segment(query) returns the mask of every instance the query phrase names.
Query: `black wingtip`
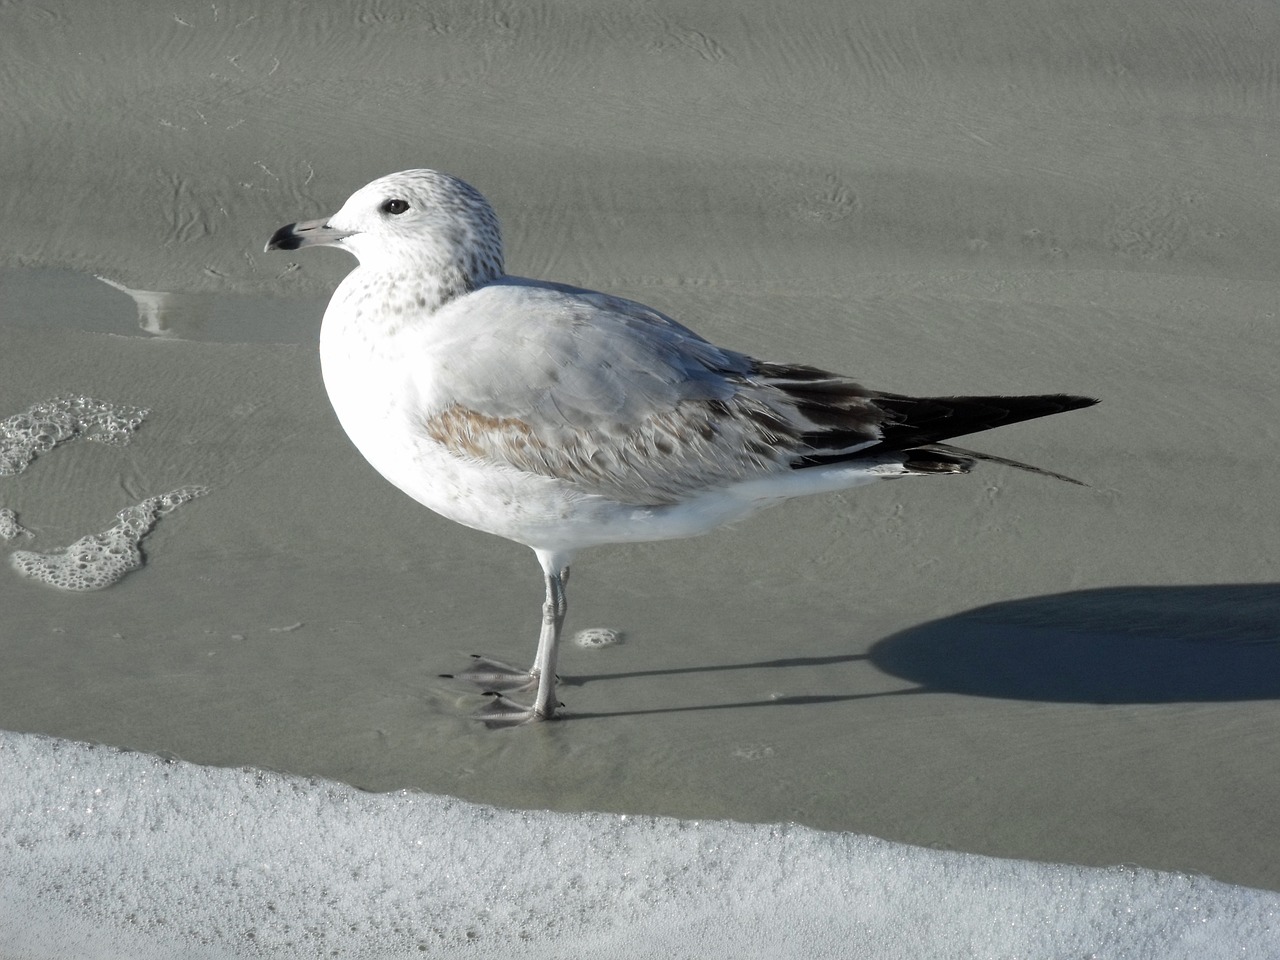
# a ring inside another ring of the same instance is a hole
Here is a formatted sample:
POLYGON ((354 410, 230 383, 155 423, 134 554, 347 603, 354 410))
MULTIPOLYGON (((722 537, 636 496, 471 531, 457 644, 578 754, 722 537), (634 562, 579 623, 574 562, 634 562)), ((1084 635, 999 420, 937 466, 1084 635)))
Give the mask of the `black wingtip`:
POLYGON ((890 412, 893 419, 882 427, 883 441, 879 449, 908 449, 1030 420, 1092 406, 1100 402, 1097 398, 1064 394, 1014 396, 970 396, 920 398, 885 396, 877 397, 875 403, 890 412))
POLYGON ((1063 412, 1070 410, 1089 407, 1100 403, 1102 399, 1093 397, 1069 395, 1056 395, 1064 404, 1063 412))

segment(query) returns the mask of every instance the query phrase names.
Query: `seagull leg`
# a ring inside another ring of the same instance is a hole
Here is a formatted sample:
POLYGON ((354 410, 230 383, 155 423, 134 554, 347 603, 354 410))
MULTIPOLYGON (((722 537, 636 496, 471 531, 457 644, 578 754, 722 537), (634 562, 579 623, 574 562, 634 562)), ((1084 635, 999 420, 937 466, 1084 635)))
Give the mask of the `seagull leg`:
POLYGON ((525 707, 494 691, 490 703, 474 715, 490 726, 505 726, 552 719, 560 705, 555 696, 558 648, 567 609, 565 585, 569 575, 568 558, 538 550, 538 556, 543 567, 546 593, 542 609, 542 619, 538 647, 533 665, 527 674, 499 662, 480 657, 470 676, 457 675, 466 679, 478 679, 493 675, 493 668, 504 681, 511 681, 506 689, 528 689, 536 683, 537 692, 532 706, 525 707))
MULTIPOLYGON (((532 667, 526 670, 483 654, 472 654, 470 664, 466 669, 453 674, 439 674, 442 678, 463 680, 482 688, 486 692, 521 692, 538 690, 540 673, 539 661, 547 644, 547 604, 558 604, 562 625, 566 603, 564 588, 568 581, 570 568, 566 563, 558 572, 560 583, 558 594, 553 594, 549 575, 545 575, 548 593, 543 609, 543 627, 538 649, 538 655, 532 667)), ((553 649, 550 653, 553 661, 556 653, 553 649)))
POLYGON ((559 642, 567 607, 564 583, 568 570, 566 565, 561 571, 545 574, 546 598, 543 606, 542 621, 539 642, 534 664, 531 673, 538 678, 538 686, 531 719, 539 720, 552 718, 559 703, 555 698, 556 668, 559 642))

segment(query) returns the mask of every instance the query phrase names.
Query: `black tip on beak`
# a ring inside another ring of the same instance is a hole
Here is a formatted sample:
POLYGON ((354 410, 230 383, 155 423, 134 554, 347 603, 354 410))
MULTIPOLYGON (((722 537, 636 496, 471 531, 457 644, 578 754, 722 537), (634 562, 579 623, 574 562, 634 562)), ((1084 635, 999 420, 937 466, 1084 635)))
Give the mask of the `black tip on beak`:
POLYGON ((280 250, 291 251, 306 246, 341 246, 340 242, 352 232, 335 228, 324 219, 295 222, 282 227, 274 233, 266 245, 265 251, 280 250))
POLYGON ((281 250, 290 251, 298 249, 303 243, 304 238, 297 233, 295 229, 298 224, 294 223, 283 226, 274 232, 264 248, 264 252, 269 252, 275 250, 281 250))

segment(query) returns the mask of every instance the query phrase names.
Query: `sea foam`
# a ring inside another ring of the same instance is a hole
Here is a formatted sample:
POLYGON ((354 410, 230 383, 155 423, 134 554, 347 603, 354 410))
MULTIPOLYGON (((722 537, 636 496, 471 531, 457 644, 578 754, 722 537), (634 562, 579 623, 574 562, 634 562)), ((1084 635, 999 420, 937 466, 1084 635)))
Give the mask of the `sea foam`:
POLYGON ((9 960, 132 958, 392 958, 465 956, 659 958, 799 957, 808 958, 1146 958, 1202 960, 1275 957, 1280 951, 1280 894, 1225 885, 1206 878, 1129 868, 1100 869, 1004 860, 930 850, 796 826, 682 821, 641 816, 510 811, 419 793, 370 794, 335 783, 246 769, 211 768, 32 735, 0 733, 0 955, 9 960))
POLYGON ((18 520, 16 512, 9 508, 0 508, 0 539, 11 540, 20 537, 29 537, 33 536, 32 532, 26 529, 18 520))
POLYGON ((81 438, 109 444, 125 444, 141 425, 149 411, 144 408, 115 404, 84 396, 63 396, 37 402, 25 411, 0 421, 0 476, 11 476, 22 472, 36 457, 63 442, 81 438))
POLYGON ((147 499, 123 509, 117 514, 115 524, 100 533, 84 536, 64 549, 50 553, 16 550, 9 559, 13 568, 22 575, 62 589, 77 591, 97 590, 108 586, 144 564, 140 543, 151 532, 159 518, 171 512, 181 505, 207 493, 208 489, 202 486, 187 486, 147 499))

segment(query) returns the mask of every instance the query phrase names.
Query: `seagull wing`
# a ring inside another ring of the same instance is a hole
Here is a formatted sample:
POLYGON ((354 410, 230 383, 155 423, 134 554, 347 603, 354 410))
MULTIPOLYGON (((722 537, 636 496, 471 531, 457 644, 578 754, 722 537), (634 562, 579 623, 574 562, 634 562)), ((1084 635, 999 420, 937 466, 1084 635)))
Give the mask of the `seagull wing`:
POLYGON ((715 346, 659 312, 627 300, 555 285, 504 283, 483 288, 452 303, 433 318, 439 340, 436 373, 441 394, 451 399, 421 424, 426 434, 460 456, 502 462, 521 470, 567 481, 582 491, 631 505, 672 504, 695 492, 786 470, 794 459, 811 449, 804 435, 816 428, 783 393, 759 378, 756 360, 715 346))
POLYGON ((570 482, 580 491, 635 505, 670 504, 696 493, 783 472, 860 461, 904 464, 904 472, 963 472, 981 455, 942 446, 942 440, 1093 404, 1092 398, 1068 396, 916 398, 873 391, 843 376, 814 367, 764 362, 714 345, 659 312, 632 301, 552 284, 508 281, 483 288, 457 300, 433 318, 442 351, 437 362, 438 383, 449 400, 422 420, 423 432, 459 456, 502 462, 517 469, 570 482))

